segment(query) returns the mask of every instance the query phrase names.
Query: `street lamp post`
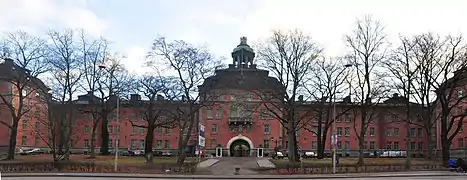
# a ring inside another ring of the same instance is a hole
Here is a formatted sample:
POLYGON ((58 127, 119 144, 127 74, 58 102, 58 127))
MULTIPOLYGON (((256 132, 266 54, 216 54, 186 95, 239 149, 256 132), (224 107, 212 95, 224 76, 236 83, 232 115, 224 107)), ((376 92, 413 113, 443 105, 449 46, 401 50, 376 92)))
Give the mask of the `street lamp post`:
MULTIPOLYGON (((120 133, 118 132, 119 128, 117 130, 117 139, 115 144, 116 148, 115 149, 114 166, 114 171, 117 172, 118 168, 118 155, 120 140, 120 133)), ((118 96, 116 96, 116 121, 117 127, 121 127, 119 125, 119 107, 120 101, 118 96)), ((106 69, 106 66, 102 65, 100 65, 99 68, 102 69, 106 70, 110 75, 112 79, 113 78, 116 79, 116 77, 106 69)))
MULTIPOLYGON (((337 122, 336 104, 336 93, 338 92, 334 92, 331 97, 332 97, 333 109, 333 118, 332 129, 333 133, 332 137, 331 142, 333 146, 333 158, 332 156, 333 162, 333 173, 336 173, 337 157, 337 135, 336 120, 337 122)), ((344 65, 344 69, 341 73, 346 69, 353 66, 352 64, 346 64, 344 65)), ((351 94, 351 89, 349 89, 349 97, 351 94)), ((346 77, 347 79, 347 74, 346 77)), ((349 83, 350 85, 350 80, 349 83)))

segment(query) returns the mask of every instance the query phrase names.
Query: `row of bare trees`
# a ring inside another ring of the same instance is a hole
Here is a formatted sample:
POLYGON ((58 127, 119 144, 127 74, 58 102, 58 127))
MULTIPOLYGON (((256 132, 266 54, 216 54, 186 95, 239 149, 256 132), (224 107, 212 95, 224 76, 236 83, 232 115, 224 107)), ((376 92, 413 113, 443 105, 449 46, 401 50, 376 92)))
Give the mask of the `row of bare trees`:
MULTIPOLYGON (((154 131, 157 127, 180 128, 179 138, 180 156, 178 162, 183 162, 185 158, 185 152, 192 133, 197 126, 197 117, 201 103, 198 87, 213 71, 220 63, 206 48, 195 46, 182 41, 167 42, 163 36, 155 39, 147 59, 147 65, 154 68, 154 73, 141 76, 135 76, 129 73, 119 61, 125 58, 114 53, 109 48, 110 44, 106 39, 87 36, 84 31, 68 30, 62 31, 50 31, 44 36, 39 37, 23 32, 15 32, 7 33, 3 38, 1 49, 2 59, 11 59, 15 65, 16 72, 3 75, 1 80, 11 83, 18 93, 0 94, 1 102, 9 111, 13 120, 11 124, 1 121, 3 125, 9 127, 11 132, 8 159, 14 159, 18 126, 20 122, 34 125, 37 133, 33 136, 39 136, 53 151, 54 160, 69 159, 70 150, 76 142, 80 140, 83 129, 77 125, 85 119, 92 122, 91 129, 90 157, 95 157, 97 153, 95 148, 100 147, 100 153, 104 155, 109 154, 109 132, 107 128, 109 121, 114 115, 116 107, 116 97, 122 102, 132 102, 127 98, 130 93, 140 94, 144 97, 133 105, 136 109, 135 118, 129 119, 133 126, 146 129, 145 150, 148 154, 152 154, 154 131), (24 121, 34 115, 33 111, 41 111, 42 116, 34 118, 42 125, 40 129, 35 124, 24 121), (85 94, 85 99, 77 101, 76 97, 85 94), (173 76, 161 75, 168 72, 176 72, 173 76), (97 144, 97 135, 100 135, 100 144, 97 144), (15 97, 18 101, 9 101, 15 97), (33 94, 36 98, 32 100, 33 94), (45 81, 47 85, 41 83, 45 81)), ((152 157, 148 157, 148 162, 152 162, 152 157)))
MULTIPOLYGON (((281 93, 274 99, 280 99, 281 107, 280 112, 275 114, 287 131, 290 161, 298 161, 296 131, 302 128, 310 131, 318 136, 318 157, 323 158, 327 135, 333 122, 348 112, 359 119, 353 120, 354 128, 359 144, 359 163, 364 164, 363 152, 368 126, 379 117, 381 110, 380 106, 383 101, 389 98, 391 93, 397 92, 404 97, 403 103, 394 104, 393 107, 398 107, 397 121, 405 121, 408 129, 412 125, 418 126, 424 129, 428 145, 427 157, 431 158, 435 144, 432 139, 436 122, 441 122, 441 140, 443 160, 449 159, 451 143, 461 128, 466 114, 462 104, 467 94, 462 92, 462 88, 465 84, 465 75, 460 74, 465 70, 466 44, 462 36, 440 36, 430 32, 407 37, 401 36, 400 41, 391 44, 384 31, 384 26, 378 21, 368 16, 356 21, 355 26, 351 33, 345 35, 345 42, 350 52, 338 58, 327 59, 323 57, 322 50, 310 37, 299 30, 287 31, 275 30, 272 35, 264 41, 260 42, 256 50, 262 67, 270 71, 286 89, 286 93, 281 93), (353 108, 343 109, 334 115, 333 104, 337 98, 343 98, 347 103, 351 103, 353 108), (304 111, 299 105, 308 99, 317 105, 304 111), (306 97, 298 98, 300 94, 306 97)), ((276 112, 278 108, 267 108, 276 112)), ((410 164, 409 157, 406 164, 410 164)), ((407 142, 410 143, 409 135, 407 142)))

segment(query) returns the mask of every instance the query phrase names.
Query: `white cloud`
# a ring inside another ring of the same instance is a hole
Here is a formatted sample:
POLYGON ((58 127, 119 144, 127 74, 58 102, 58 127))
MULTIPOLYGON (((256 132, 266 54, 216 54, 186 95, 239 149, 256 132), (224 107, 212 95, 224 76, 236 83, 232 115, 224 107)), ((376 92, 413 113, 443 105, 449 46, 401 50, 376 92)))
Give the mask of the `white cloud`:
POLYGON ((126 57, 122 62, 128 70, 132 73, 139 74, 139 75, 144 74, 151 71, 151 68, 144 65, 145 58, 148 52, 148 49, 146 48, 141 47, 137 46, 133 46, 125 53, 126 57))
POLYGON ((92 35, 97 36, 102 35, 108 26, 108 22, 101 19, 94 13, 86 8, 86 1, 77 1, 67 0, 63 1, 55 0, 2 0, 0 3, 0 30, 17 30, 19 29, 32 32, 33 33, 42 31, 51 28, 70 28, 83 29, 92 35))

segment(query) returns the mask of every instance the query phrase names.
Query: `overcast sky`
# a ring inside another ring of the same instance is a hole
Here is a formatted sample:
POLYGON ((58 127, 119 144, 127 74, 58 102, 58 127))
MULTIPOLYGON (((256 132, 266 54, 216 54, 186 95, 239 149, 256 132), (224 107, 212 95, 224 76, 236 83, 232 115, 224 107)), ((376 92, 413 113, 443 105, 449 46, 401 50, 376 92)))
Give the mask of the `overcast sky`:
POLYGON ((131 71, 135 71, 142 66, 142 59, 150 46, 152 39, 157 35, 164 35, 171 39, 181 39, 195 44, 206 45, 217 55, 229 57, 232 50, 239 42, 239 36, 247 36, 250 41, 258 40, 268 35, 273 28, 288 29, 298 28, 312 35, 317 43, 325 48, 325 55, 329 57, 343 55, 346 51, 346 47, 343 41, 343 34, 350 33, 357 18, 361 18, 365 15, 370 15, 382 22, 389 37, 396 41, 399 34, 407 35, 431 31, 442 34, 467 34, 467 10, 467 1, 463 0, 322 0, 181 0, 0 0, 0 30, 15 30, 20 29, 35 33, 42 33, 49 28, 81 28, 95 36, 104 36, 113 42, 112 49, 128 56, 124 63, 131 71))

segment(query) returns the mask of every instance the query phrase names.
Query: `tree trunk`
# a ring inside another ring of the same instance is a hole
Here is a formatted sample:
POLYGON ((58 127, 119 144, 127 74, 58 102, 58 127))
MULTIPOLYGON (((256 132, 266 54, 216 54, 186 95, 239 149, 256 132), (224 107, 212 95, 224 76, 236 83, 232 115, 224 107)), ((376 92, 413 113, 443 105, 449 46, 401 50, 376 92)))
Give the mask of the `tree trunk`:
POLYGON ((361 134, 359 138, 358 139, 359 148, 358 150, 359 154, 358 155, 358 159, 357 164, 359 165, 363 165, 364 163, 364 152, 363 154, 364 146, 364 134, 361 134))
POLYGON ((441 118, 441 144, 442 156, 443 164, 448 165, 448 162, 450 158, 450 144, 451 144, 448 138, 448 127, 447 123, 448 119, 446 118, 447 116, 444 112, 441 118))
POLYGON ((145 137, 145 152, 146 164, 152 164, 153 162, 153 154, 152 150, 154 138, 154 133, 155 127, 152 125, 148 125, 148 129, 147 133, 145 137))
MULTIPOLYGON (((179 156, 177 160, 178 165, 179 164, 183 164, 185 160, 186 156, 186 149, 189 139, 190 139, 192 130, 195 122, 198 122, 194 119, 196 118, 195 116, 197 115, 193 115, 196 113, 193 113, 189 119, 191 120, 188 123, 188 127, 187 134, 185 137, 181 131, 182 135, 180 137, 181 140, 182 138, 181 146, 179 146, 179 156)), ((184 129, 187 127, 183 128, 184 129)), ((192 110, 191 112, 193 112, 192 110)))
POLYGON ((298 159, 300 159, 296 157, 297 153, 296 150, 297 152, 296 140, 294 123, 292 121, 288 121, 290 122, 286 125, 288 126, 287 130, 288 146, 288 154, 287 154, 289 162, 290 163, 298 162, 298 159))
POLYGON ((428 128, 430 129, 426 131, 426 136, 427 146, 427 150, 426 155, 427 159, 433 159, 433 155, 434 147, 432 140, 432 135, 431 128, 428 128))
POLYGON ((95 152, 96 140, 96 132, 98 123, 95 120, 92 128, 91 139, 90 155, 90 158, 95 158, 96 154, 95 152))
POLYGON ((16 139, 18 131, 18 124, 19 120, 13 120, 12 129, 10 129, 9 143, 8 150, 8 154, 6 160, 13 160, 15 155, 16 143, 16 139))
POLYGON ((108 124, 108 113, 105 113, 102 118, 101 133, 101 146, 100 151, 102 155, 108 155, 110 154, 109 149, 109 139, 108 124))

